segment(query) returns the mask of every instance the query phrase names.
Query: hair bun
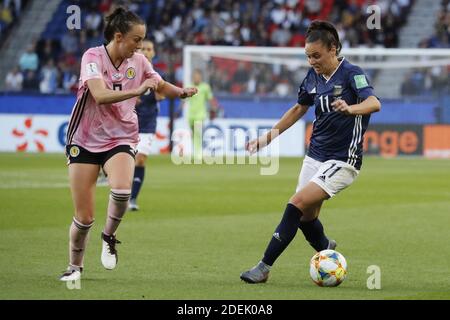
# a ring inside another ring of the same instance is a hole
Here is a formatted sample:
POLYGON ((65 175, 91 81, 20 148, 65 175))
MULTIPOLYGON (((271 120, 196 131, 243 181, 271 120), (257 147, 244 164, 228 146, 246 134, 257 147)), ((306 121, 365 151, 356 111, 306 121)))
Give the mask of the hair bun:
POLYGON ((108 22, 112 21, 115 17, 122 15, 126 13, 126 10, 122 7, 117 7, 112 13, 105 18, 106 21, 108 22))
POLYGON ((306 33, 307 43, 309 39, 309 41, 313 42, 319 40, 320 40, 330 48, 331 48, 332 44, 336 46, 337 55, 339 55, 341 48, 342 50, 342 45, 339 38, 339 34, 333 24, 327 21, 315 20, 309 26, 306 33))
POLYGON ((115 32, 119 32, 125 34, 130 30, 132 26, 136 24, 140 24, 145 25, 145 22, 137 15, 133 12, 128 10, 123 7, 119 6, 109 15, 105 17, 105 21, 104 36, 107 42, 108 43, 113 40, 115 32))
POLYGON ((310 25, 307 30, 307 34, 308 34, 313 31, 318 30, 326 30, 332 32, 336 31, 335 30, 335 27, 330 23, 326 21, 316 20, 310 24, 310 25))

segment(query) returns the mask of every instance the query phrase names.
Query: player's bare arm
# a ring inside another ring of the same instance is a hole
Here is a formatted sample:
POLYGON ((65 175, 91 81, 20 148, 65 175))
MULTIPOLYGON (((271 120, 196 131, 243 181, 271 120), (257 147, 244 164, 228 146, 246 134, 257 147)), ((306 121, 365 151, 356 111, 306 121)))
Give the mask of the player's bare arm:
POLYGON ((192 96, 196 94, 198 90, 196 89, 198 88, 181 88, 163 80, 161 81, 160 81, 157 88, 155 92, 160 96, 164 97, 173 98, 179 98, 184 99, 192 96))
POLYGON ((149 78, 144 81, 138 88, 130 90, 113 90, 106 88, 105 82, 101 79, 91 79, 86 82, 90 91, 97 104, 109 104, 123 101, 143 94, 149 89, 154 90, 158 83, 158 78, 149 78))
POLYGON ((279 122, 275 124, 271 130, 265 134, 249 142, 246 147, 250 154, 252 154, 264 147, 268 145, 274 139, 290 127, 302 117, 308 111, 308 106, 300 105, 301 104, 296 104, 288 110, 282 117, 279 122))
POLYGON ((381 104, 379 100, 374 96, 370 96, 360 103, 349 106, 344 100, 340 99, 335 101, 331 104, 336 112, 340 112, 346 115, 367 115, 381 110, 381 104))

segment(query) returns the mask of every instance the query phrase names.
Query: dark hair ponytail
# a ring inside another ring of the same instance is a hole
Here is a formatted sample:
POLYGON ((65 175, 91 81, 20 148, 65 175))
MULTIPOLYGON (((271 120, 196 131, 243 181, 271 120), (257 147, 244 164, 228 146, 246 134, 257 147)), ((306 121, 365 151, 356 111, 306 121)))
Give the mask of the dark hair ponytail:
POLYGON ((104 37, 107 42, 108 43, 114 39, 114 33, 119 32, 125 34, 131 29, 133 25, 138 24, 145 25, 145 22, 137 15, 133 12, 125 9, 122 7, 117 7, 112 13, 105 18, 105 22, 104 37))
POLYGON ((339 36, 335 27, 330 22, 316 20, 311 23, 307 30, 306 37, 306 42, 314 42, 319 40, 330 49, 334 45, 336 48, 336 55, 340 55, 339 54, 342 48, 342 45, 339 39, 339 36))

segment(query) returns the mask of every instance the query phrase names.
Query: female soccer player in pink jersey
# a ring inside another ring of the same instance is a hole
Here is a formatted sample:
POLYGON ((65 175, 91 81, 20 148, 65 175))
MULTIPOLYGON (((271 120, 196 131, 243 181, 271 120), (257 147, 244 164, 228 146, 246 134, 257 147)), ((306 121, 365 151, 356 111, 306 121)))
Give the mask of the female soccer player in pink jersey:
POLYGON ((101 260, 104 267, 110 270, 115 268, 118 260, 116 244, 121 243, 115 238, 115 233, 127 207, 130 195, 134 168, 135 147, 139 141, 137 116, 134 109, 137 98, 148 90, 153 90, 163 97, 184 99, 197 93, 195 88, 180 88, 163 80, 144 56, 136 52, 141 46, 146 34, 146 27, 144 21, 134 13, 119 7, 105 19, 104 36, 106 40, 105 45, 88 49, 82 57, 80 79, 76 103, 73 109, 67 132, 66 153, 68 158, 70 186, 75 209, 75 213, 70 229, 70 260, 68 269, 61 277, 61 281, 75 281, 80 279, 83 266, 83 258, 89 231, 94 222, 94 198, 96 182, 100 167, 106 172, 111 189, 108 206, 106 222, 102 235, 102 249, 101 260))

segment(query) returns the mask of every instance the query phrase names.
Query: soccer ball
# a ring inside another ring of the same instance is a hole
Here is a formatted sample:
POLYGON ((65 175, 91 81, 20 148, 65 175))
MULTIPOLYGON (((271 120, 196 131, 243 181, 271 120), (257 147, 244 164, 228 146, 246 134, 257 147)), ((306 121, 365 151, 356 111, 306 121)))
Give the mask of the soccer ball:
POLYGON ((313 282, 320 286, 328 287, 332 287, 337 286, 343 282, 346 277, 347 271, 347 264, 346 260, 343 255, 338 252, 334 250, 324 250, 317 253, 311 258, 310 265, 310 275, 313 282))

